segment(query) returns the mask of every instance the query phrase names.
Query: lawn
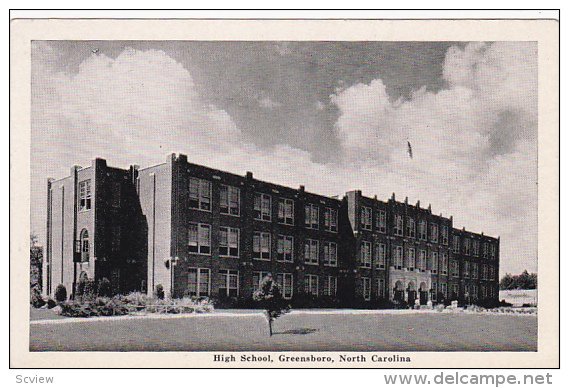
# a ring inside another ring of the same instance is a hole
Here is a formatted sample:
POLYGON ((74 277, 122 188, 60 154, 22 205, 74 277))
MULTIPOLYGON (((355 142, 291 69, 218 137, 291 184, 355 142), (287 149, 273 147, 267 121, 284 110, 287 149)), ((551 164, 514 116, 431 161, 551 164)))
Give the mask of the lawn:
POLYGON ((90 320, 30 325, 30 351, 248 351, 252 350, 271 351, 287 350, 302 351, 537 351, 537 316, 492 315, 429 313, 399 314, 382 313, 366 314, 336 314, 330 311, 324 314, 304 313, 298 310, 278 319, 274 326, 275 335, 269 338, 267 323, 262 315, 253 313, 231 316, 215 313, 172 319, 153 318, 108 320, 90 320))

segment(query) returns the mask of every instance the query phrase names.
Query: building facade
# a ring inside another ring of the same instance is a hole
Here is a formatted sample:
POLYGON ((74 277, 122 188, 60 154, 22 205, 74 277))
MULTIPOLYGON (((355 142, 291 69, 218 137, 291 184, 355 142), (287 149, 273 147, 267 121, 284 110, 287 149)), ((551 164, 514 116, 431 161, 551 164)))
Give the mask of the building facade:
POLYGON ((430 301, 459 300, 467 303, 498 299, 499 239, 453 228, 452 219, 432 214, 431 209, 396 201, 395 195, 387 201, 366 197, 359 191, 348 192, 343 198, 334 198, 307 192, 303 185, 295 189, 257 180, 249 171, 245 177, 190 163, 185 155, 171 154, 165 163, 141 169, 134 165, 126 170, 108 167, 103 159, 96 159, 88 168, 73 167, 70 176, 59 180, 48 179, 48 204, 46 260, 44 266, 44 293, 52 295, 58 283, 73 291, 81 276, 94 280, 109 279, 115 292, 138 290, 153 293, 160 284, 166 293, 174 297, 193 296, 232 300, 249 300, 263 278, 270 272, 281 286, 284 297, 300 305, 308 299, 315 303, 347 306, 371 304, 378 301, 390 301, 426 304, 430 301))

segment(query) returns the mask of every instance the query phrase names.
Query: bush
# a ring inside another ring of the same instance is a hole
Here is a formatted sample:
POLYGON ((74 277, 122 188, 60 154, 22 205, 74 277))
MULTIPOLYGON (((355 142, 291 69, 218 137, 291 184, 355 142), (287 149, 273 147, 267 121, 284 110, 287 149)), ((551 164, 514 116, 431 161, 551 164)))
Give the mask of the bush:
POLYGON ((111 283, 110 282, 107 278, 103 278, 99 281, 97 293, 99 297, 111 297, 112 295, 111 283))
POLYGON ((55 294, 55 300, 60 303, 65 302, 67 299, 67 291, 64 285, 60 284, 56 287, 55 294))
POLYGON ((47 307, 48 309, 52 309, 52 308, 56 307, 57 303, 52 299, 50 297, 47 301, 47 307))
POLYGON ((156 298, 163 300, 165 296, 164 291, 163 285, 159 284, 155 286, 155 294, 156 298))
POLYGON ((118 298, 108 298, 103 297, 92 300, 83 302, 75 301, 65 302, 61 304, 61 310, 59 314, 64 316, 73 317, 110 316, 128 315, 129 311, 128 307, 118 298))
POLYGON ((33 287, 30 291, 30 304, 35 308, 39 308, 45 305, 47 303, 46 302, 43 298, 40 291, 37 287, 33 287))

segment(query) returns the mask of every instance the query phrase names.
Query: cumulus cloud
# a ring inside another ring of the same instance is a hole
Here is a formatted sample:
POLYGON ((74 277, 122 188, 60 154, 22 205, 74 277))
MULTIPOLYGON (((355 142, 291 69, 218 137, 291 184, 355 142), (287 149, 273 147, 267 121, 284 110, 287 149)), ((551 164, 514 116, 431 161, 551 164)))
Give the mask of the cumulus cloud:
POLYGON ((459 227, 463 225, 470 229, 502 236, 502 250, 506 268, 520 270, 525 267, 536 270, 537 149, 537 46, 531 42, 498 42, 493 44, 472 43, 463 48, 452 47, 448 50, 443 67, 443 76, 448 86, 437 92, 428 92, 425 88, 415 91, 408 100, 391 101, 380 78, 368 84, 358 84, 339 91, 330 98, 341 112, 336 125, 343 145, 346 160, 352 163, 360 163, 363 156, 369 163, 368 172, 376 177, 375 190, 387 187, 410 196, 427 200, 454 214, 459 227), (407 140, 413 145, 414 159, 406 156, 407 140))
MULTIPOLYGON (((59 54, 46 43, 36 42, 33 48, 32 133, 32 203, 45 203, 45 180, 47 176, 63 177, 72 164, 88 165, 95 156, 104 157, 113 166, 125 167, 134 163, 144 166, 164 161, 168 152, 185 152, 191 161, 242 174, 249 169, 259 178, 294 187, 306 183, 307 190, 328 195, 341 195, 348 190, 361 189, 367 194, 386 198, 392 193, 433 205, 433 211, 454 214, 457 226, 502 236, 503 269, 519 271, 525 267, 535 271, 536 177, 537 75, 535 45, 522 43, 470 44, 463 48, 452 47, 448 52, 442 69, 447 88, 436 92, 418 89, 406 100, 391 100, 380 77, 367 84, 341 85, 327 103, 335 105, 340 113, 335 128, 342 145, 342 154, 332 163, 315 163, 310 153, 286 144, 265 148, 248 143, 229 113, 205 101, 198 92, 191 74, 184 66, 161 51, 126 49, 114 59, 101 54, 89 56, 74 73, 61 71, 59 54), (407 156, 407 140, 413 145, 414 159, 407 156)), ((40 205, 34 208, 32 227, 41 234, 44 227, 45 212, 40 205)), ((265 97, 257 100, 264 109, 277 108, 279 103, 265 97)))

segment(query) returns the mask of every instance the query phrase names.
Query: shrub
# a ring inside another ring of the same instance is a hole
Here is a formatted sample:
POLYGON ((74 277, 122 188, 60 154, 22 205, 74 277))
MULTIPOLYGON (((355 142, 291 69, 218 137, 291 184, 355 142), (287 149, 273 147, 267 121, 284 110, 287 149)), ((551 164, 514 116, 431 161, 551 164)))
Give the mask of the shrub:
POLYGON ((163 300, 165 295, 164 293, 164 289, 162 285, 161 284, 157 284, 155 288, 155 294, 156 298, 163 300))
POLYGON ((128 294, 121 297, 126 303, 132 305, 136 307, 143 308, 146 306, 148 298, 146 294, 145 293, 137 292, 132 292, 128 294))
POLYGON ((56 307, 57 303, 53 300, 54 299, 48 298, 47 303, 47 307, 48 309, 52 309, 52 308, 56 307))
POLYGON ((130 311, 125 304, 119 298, 108 298, 102 297, 92 300, 83 302, 75 301, 65 302, 61 304, 61 309, 59 313, 61 315, 71 317, 111 316, 127 315, 130 311))
POLYGON ((97 292, 98 296, 107 297, 111 297, 112 295, 111 283, 110 282, 107 278, 102 278, 99 282, 97 292))
POLYGON ((55 300, 60 303, 65 302, 67 299, 67 291, 64 285, 60 284, 56 287, 55 294, 55 300))
POLYGON ((84 293, 86 278, 82 276, 81 276, 77 282, 76 285, 73 299, 82 297, 84 293))
POLYGON ((30 304, 35 308, 39 308, 45 305, 47 303, 46 302, 43 298, 40 291, 37 287, 33 287, 30 291, 30 304))

